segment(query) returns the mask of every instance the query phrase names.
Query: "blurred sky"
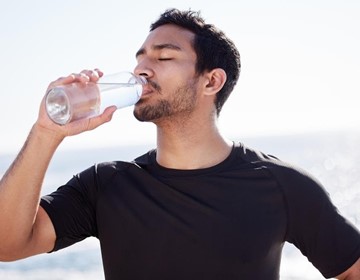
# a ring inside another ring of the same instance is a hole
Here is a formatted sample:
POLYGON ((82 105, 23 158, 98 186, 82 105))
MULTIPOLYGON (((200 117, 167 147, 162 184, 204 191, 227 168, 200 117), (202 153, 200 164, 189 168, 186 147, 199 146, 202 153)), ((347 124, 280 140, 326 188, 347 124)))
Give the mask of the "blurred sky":
MULTIPOLYGON (((223 1, 195 0, 175 0, 131 1, 109 0, 94 1, 88 0, 0 0, 0 34, 1 46, 0 59, 1 99, 0 122, 1 130, 0 155, 19 150, 36 118, 40 102, 50 81, 85 68, 99 68, 108 74, 124 70, 132 70, 135 65, 135 53, 146 38, 150 24, 168 7, 199 10, 205 19, 221 28, 237 45, 242 57, 242 71, 238 85, 225 106, 219 120, 223 133, 231 138, 265 135, 302 133, 310 131, 360 129, 359 97, 360 93, 360 1, 356 0, 246 0, 223 1)), ((62 148, 71 149, 121 145, 155 142, 155 125, 136 122, 132 115, 132 108, 117 110, 112 122, 96 130, 66 140, 62 148)))

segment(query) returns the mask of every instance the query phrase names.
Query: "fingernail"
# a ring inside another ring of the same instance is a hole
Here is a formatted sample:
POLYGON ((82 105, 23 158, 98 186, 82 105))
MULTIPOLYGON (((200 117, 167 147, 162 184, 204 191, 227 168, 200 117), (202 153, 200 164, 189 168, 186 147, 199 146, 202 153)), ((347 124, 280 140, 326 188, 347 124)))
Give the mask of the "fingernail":
POLYGON ((97 77, 98 79, 99 75, 96 71, 95 72, 94 70, 91 74, 92 77, 97 77))
POLYGON ((89 76, 83 73, 80 73, 80 75, 81 77, 87 79, 85 80, 90 80, 89 76))

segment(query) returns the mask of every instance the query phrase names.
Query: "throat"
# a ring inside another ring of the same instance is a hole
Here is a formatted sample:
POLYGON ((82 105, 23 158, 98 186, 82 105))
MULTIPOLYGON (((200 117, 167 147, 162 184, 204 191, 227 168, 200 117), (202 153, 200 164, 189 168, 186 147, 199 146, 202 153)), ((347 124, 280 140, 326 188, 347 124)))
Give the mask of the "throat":
POLYGON ((217 165, 226 159, 230 154, 233 146, 233 142, 222 139, 222 141, 207 143, 190 144, 182 143, 178 144, 170 143, 160 145, 158 144, 156 159, 158 164, 166 168, 185 170, 190 170, 208 168, 217 165))

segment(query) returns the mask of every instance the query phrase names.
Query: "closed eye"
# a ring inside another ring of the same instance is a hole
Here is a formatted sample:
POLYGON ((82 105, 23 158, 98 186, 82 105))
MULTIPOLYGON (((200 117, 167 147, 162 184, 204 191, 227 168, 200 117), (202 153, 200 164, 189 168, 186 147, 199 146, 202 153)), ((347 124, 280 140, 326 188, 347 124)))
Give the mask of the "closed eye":
POLYGON ((172 58, 160 58, 157 60, 161 61, 165 61, 172 60, 172 58))

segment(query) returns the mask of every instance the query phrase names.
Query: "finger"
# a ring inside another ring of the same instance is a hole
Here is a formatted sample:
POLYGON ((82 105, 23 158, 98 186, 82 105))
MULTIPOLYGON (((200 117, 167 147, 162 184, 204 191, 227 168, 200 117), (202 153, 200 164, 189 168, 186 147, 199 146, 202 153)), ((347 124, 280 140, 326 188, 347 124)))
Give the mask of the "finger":
POLYGON ((86 73, 80 72, 81 73, 71 74, 74 75, 74 81, 76 82, 85 83, 90 81, 90 78, 86 73))
POLYGON ((72 73, 71 75, 65 77, 61 77, 54 81, 50 83, 47 89, 48 90, 57 86, 70 84, 74 82, 75 81, 75 77, 72 73))
POLYGON ((76 77, 72 74, 64 77, 61 77, 56 80, 52 82, 50 83, 54 85, 66 84, 74 82, 75 78, 76 77))
POLYGON ((116 110, 116 106, 112 106, 107 108, 106 108, 104 112, 100 115, 89 119, 82 119, 71 122, 70 123, 65 125, 64 128, 67 129, 66 136, 75 135, 81 133, 85 131, 89 131, 94 129, 105 123, 109 122, 112 118, 113 115, 116 110))
POLYGON ((89 77, 89 81, 93 82, 97 82, 99 78, 103 75, 103 71, 102 73, 99 69, 95 69, 93 70, 85 70, 81 71, 81 73, 87 75, 85 76, 89 77))
POLYGON ((78 82, 85 83, 89 81, 89 77, 86 75, 82 73, 73 73, 69 75, 64 77, 61 77, 54 81, 49 84, 52 86, 64 85, 69 84, 74 82, 78 82))
POLYGON ((98 76, 101 77, 102 77, 104 73, 99 69, 97 68, 95 68, 94 71, 97 72, 98 76))
POLYGON ((110 106, 105 109, 103 113, 96 117, 89 120, 94 121, 91 124, 92 127, 89 129, 93 129, 99 126, 100 125, 110 121, 111 120, 114 113, 117 109, 117 107, 115 106, 110 106))
POLYGON ((90 119, 88 130, 91 130, 96 128, 101 125, 110 121, 111 121, 112 118, 114 113, 117 109, 117 107, 116 106, 113 106, 106 108, 103 113, 96 117, 90 119))
POLYGON ((83 70, 79 73, 73 73, 67 76, 58 78, 58 79, 50 83, 53 86, 68 84, 75 82, 79 82, 84 83, 91 81, 93 82, 97 82, 99 78, 103 76, 103 72, 97 68, 93 70, 83 70))

